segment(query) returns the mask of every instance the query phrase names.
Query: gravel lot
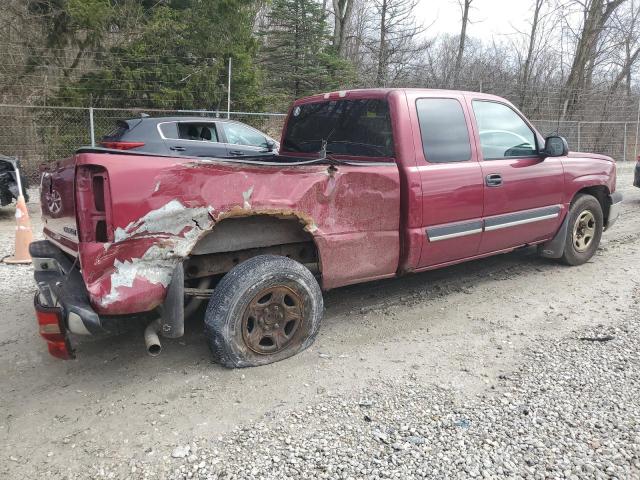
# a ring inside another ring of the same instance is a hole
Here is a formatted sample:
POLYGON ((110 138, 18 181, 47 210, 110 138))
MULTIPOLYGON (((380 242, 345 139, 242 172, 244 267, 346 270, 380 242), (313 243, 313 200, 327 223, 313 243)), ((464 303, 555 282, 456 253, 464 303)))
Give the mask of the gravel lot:
MULTIPOLYGON (((31 268, 0 265, 0 412, 0 478, 278 478, 640 478, 640 356, 636 340, 640 333, 640 190, 631 187, 631 165, 620 167, 617 187, 626 195, 621 219, 605 236, 595 259, 581 267, 569 268, 536 257, 531 251, 525 250, 432 272, 336 290, 326 295, 327 311, 319 337, 312 348, 292 359, 256 369, 226 370, 210 362, 199 321, 191 323, 183 340, 165 342, 161 357, 145 356, 141 330, 123 337, 79 342, 77 360, 64 362, 49 357, 36 331, 31 302, 34 288, 31 268)), ((0 257, 12 252, 13 209, 0 209, 0 257)), ((30 204, 35 231, 39 231, 36 204, 30 204)))

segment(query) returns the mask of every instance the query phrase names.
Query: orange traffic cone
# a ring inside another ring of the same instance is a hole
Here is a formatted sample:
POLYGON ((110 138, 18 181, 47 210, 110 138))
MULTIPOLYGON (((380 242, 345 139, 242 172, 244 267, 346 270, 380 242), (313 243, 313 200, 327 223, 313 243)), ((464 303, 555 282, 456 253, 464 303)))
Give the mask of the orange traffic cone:
POLYGON ((17 224, 16 228, 15 247, 15 255, 7 258, 3 261, 8 264, 30 264, 32 261, 29 251, 29 246, 33 239, 31 224, 24 196, 20 195, 17 200, 16 211, 15 215, 17 224))

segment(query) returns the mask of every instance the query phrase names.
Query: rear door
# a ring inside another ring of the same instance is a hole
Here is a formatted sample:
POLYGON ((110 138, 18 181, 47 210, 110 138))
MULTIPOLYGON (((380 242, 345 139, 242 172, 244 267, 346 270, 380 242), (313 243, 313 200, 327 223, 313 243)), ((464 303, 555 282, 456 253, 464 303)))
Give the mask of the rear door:
POLYGON ((561 158, 542 158, 539 154, 539 144, 541 140, 529 123, 510 105, 498 101, 482 99, 472 99, 468 106, 474 115, 481 169, 484 182, 484 230, 479 253, 489 253, 551 238, 558 227, 563 213, 562 197, 564 178, 561 158))
POLYGON ((418 136, 416 152, 422 190, 422 219, 424 242, 418 268, 425 268, 474 256, 478 251, 482 230, 483 186, 481 169, 476 158, 476 148, 472 141, 470 120, 463 95, 447 94, 441 97, 427 97, 418 93, 407 93, 409 105, 418 136))
POLYGON ((228 152, 226 146, 221 140, 215 122, 191 121, 180 121, 176 122, 163 122, 158 125, 164 140, 172 154, 197 157, 228 157, 228 152))

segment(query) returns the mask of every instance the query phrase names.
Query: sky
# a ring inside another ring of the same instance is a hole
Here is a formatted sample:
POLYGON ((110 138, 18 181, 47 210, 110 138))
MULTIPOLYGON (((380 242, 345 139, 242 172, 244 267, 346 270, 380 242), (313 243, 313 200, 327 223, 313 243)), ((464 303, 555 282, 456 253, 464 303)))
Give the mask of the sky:
MULTIPOLYGON (((469 17, 472 23, 468 24, 467 35, 489 41, 492 37, 503 38, 514 33, 516 29, 527 31, 530 26, 530 20, 532 13, 533 0, 473 0, 469 17)), ((441 33, 459 34, 461 25, 461 11, 457 0, 420 0, 417 9, 417 15, 418 21, 425 25, 433 24, 425 35, 434 36, 441 33)))

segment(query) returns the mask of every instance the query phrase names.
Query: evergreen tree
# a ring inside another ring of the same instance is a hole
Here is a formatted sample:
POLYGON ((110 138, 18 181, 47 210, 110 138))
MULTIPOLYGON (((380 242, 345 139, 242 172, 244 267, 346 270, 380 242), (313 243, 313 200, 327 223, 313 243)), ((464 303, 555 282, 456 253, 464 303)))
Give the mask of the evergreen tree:
MULTIPOLYGON (((233 66, 232 85, 232 109, 255 109, 262 107, 259 85, 260 77, 255 65, 258 44, 252 33, 256 4, 255 0, 173 0, 154 7, 135 27, 136 31, 128 35, 129 40, 106 49, 95 57, 96 68, 79 79, 63 83, 57 94, 58 103, 87 106, 90 98, 94 106, 109 107, 131 107, 135 106, 182 109, 201 108, 211 109, 226 108, 227 82, 227 62, 231 57, 233 66)), ((109 29, 123 35, 119 24, 110 24, 109 29)), ((120 18, 113 21, 126 24, 127 18, 120 18)))
POLYGON ((329 32, 322 6, 314 0, 274 0, 267 15, 267 27, 261 32, 263 41, 261 55, 268 90, 276 97, 278 103, 287 103, 296 98, 311 94, 338 88, 349 83, 352 79, 352 73, 347 63, 339 58, 331 45, 329 32))

